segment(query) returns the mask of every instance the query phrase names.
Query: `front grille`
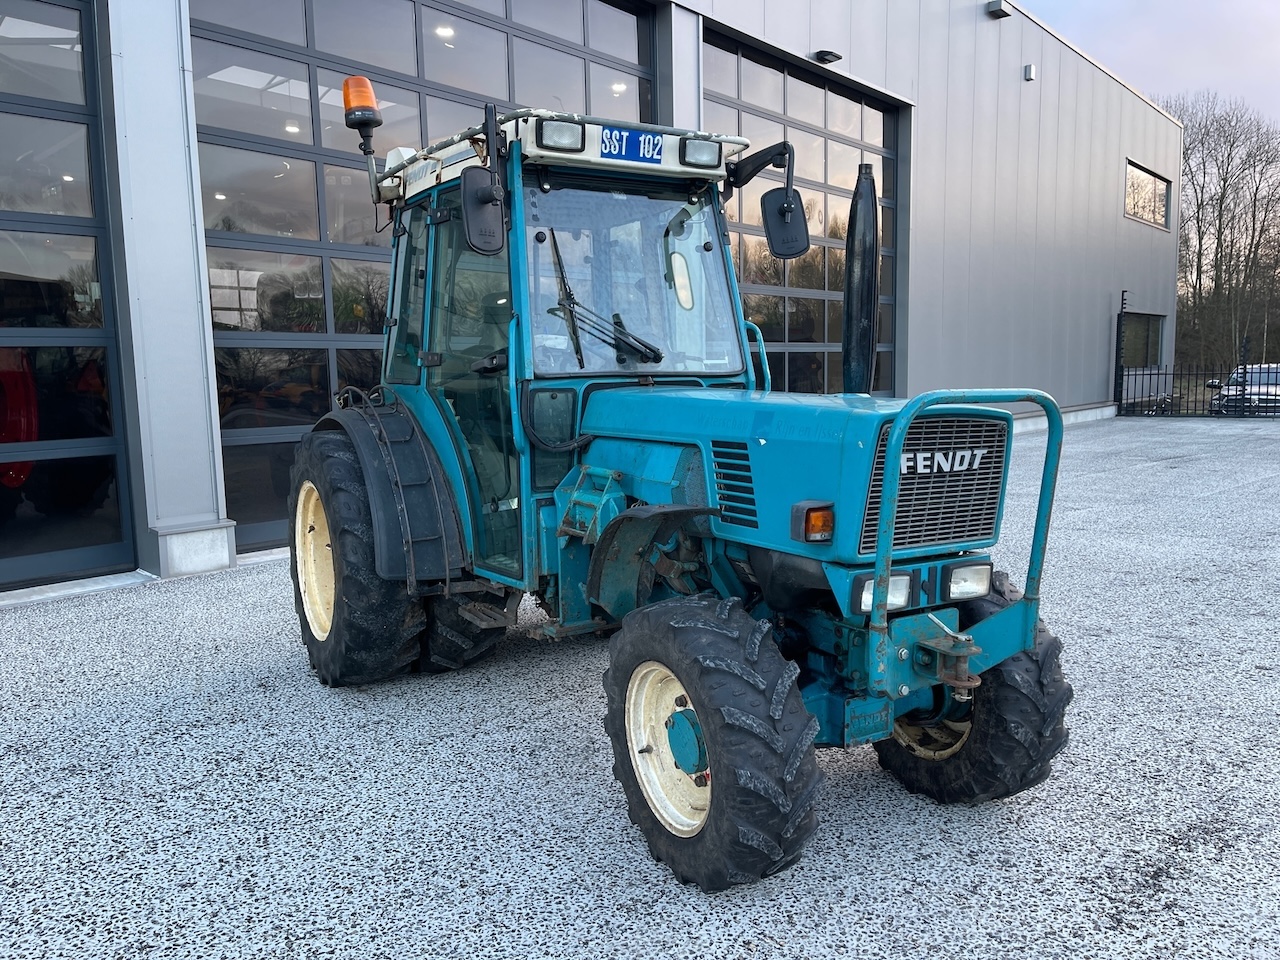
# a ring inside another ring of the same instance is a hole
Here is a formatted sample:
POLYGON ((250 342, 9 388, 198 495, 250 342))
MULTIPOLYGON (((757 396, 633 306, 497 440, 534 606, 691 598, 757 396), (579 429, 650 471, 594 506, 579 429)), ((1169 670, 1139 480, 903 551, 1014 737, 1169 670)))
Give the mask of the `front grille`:
MULTIPOLYGON (((924 417, 911 423, 903 448, 904 456, 911 455, 911 468, 902 474, 893 545, 894 550, 935 546, 994 539, 1003 491, 1007 433, 1006 421, 981 418, 924 417), (971 465, 976 450, 985 450, 975 470, 971 465), (965 469, 956 470, 967 450, 970 456, 965 469), (921 465, 932 472, 918 472, 921 465), (922 462, 916 455, 929 454, 922 462), (934 456, 939 453, 944 455, 939 462, 934 456)), ((883 484, 885 453, 891 424, 885 424, 880 432, 859 545, 859 554, 874 553, 883 484)))
POLYGON ((721 521, 754 528, 758 527, 756 500, 747 446, 745 442, 712 440, 711 447, 716 498, 721 510, 721 521))

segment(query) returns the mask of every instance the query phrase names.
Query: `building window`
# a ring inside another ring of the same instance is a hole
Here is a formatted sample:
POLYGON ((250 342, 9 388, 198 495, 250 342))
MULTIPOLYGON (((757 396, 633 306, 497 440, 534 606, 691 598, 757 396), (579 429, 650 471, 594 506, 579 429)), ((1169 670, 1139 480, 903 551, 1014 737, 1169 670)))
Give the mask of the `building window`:
POLYGON ((1157 367, 1161 361, 1161 340, 1164 316, 1126 313, 1124 317, 1123 336, 1122 365, 1127 368, 1157 367))
POLYGON ((1127 165, 1126 178, 1125 211, 1127 216, 1167 229, 1170 188, 1169 181, 1130 162, 1127 165))
MULTIPOLYGON (((372 206, 358 135, 344 127, 341 87, 344 76, 362 72, 373 80, 384 122, 374 138, 379 157, 396 145, 417 148, 482 122, 484 103, 570 110, 631 122, 652 121, 653 21, 650 6, 632 0, 422 0, 190 0, 196 119, 228 508, 240 550, 284 542, 284 507, 292 445, 331 405, 334 392, 348 385, 367 389, 375 384, 387 306, 390 235, 384 209, 372 206)), ((0 130, 17 142, 56 145, 57 176, 0 194, 0 210, 35 208, 61 216, 89 216, 93 209, 76 130, 69 125, 0 117, 0 130)), ((74 98, 79 75, 61 60, 41 54, 49 80, 66 100, 74 98)), ((0 148, 0 175, 18 163, 0 148)))
POLYGON ((703 44, 703 129, 748 137, 753 151, 787 138, 795 147, 795 183, 802 198, 812 246, 804 256, 784 263, 770 257, 761 219, 761 197, 782 182, 783 171, 767 170, 732 197, 725 206, 746 319, 759 325, 767 342, 773 387, 794 392, 831 393, 843 390, 841 354, 846 233, 859 163, 872 164, 880 206, 880 293, 872 393, 893 394, 895 292, 893 287, 896 223, 896 112, 889 106, 790 66, 768 62, 751 50, 717 37, 703 44))

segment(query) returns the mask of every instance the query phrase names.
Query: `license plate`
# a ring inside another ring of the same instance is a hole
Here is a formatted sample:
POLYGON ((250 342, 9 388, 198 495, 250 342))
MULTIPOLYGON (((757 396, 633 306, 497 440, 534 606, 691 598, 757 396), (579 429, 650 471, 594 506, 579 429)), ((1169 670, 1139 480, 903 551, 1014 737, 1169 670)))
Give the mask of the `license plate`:
POLYGON ((601 131, 600 157, 656 164, 662 164, 663 135, 619 128, 603 127, 601 131))

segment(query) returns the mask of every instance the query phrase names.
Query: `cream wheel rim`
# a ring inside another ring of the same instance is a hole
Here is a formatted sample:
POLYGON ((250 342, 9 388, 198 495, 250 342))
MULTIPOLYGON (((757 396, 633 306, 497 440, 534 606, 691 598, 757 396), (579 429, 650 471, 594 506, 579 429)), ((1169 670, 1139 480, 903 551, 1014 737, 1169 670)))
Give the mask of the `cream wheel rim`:
POLYGON ((635 668, 628 684, 625 707, 625 724, 628 749, 637 779, 651 810, 668 831, 680 837, 692 837, 702 829, 708 819, 711 800, 710 769, 692 775, 679 767, 669 734, 671 721, 680 715, 691 715, 692 708, 688 693, 677 677, 664 665, 655 661, 646 661, 635 668))
POLYGON ((971 721, 944 721, 935 725, 913 725, 900 719, 894 724, 893 738, 911 753, 926 760, 941 761, 954 756, 961 750, 969 738, 972 727, 971 721))
POLYGON ((304 482, 299 493, 295 524, 295 552, 298 570, 298 582, 304 613, 315 640, 326 641, 332 626, 335 596, 335 577, 330 530, 319 492, 310 480, 304 482))

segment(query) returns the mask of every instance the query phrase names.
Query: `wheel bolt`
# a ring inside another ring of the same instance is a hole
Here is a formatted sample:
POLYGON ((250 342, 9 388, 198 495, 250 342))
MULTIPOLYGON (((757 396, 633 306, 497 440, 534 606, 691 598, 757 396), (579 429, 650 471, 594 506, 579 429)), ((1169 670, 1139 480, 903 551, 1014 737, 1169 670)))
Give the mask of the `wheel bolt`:
POLYGON ((699 774, 694 777, 694 784, 699 787, 706 787, 709 781, 705 774, 699 774))
POLYGON ((683 694, 675 697, 675 704, 677 707, 684 708, 688 706, 688 698, 683 694))

